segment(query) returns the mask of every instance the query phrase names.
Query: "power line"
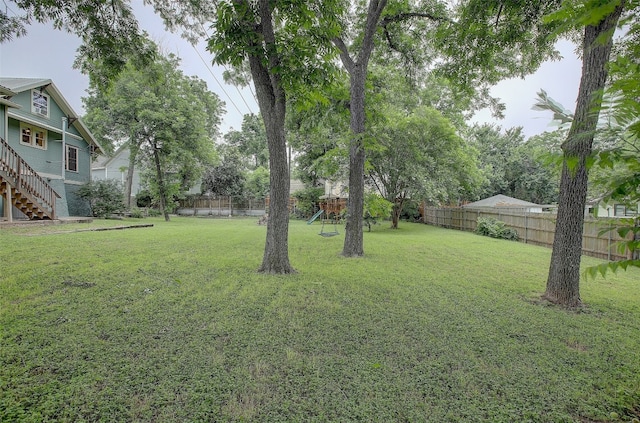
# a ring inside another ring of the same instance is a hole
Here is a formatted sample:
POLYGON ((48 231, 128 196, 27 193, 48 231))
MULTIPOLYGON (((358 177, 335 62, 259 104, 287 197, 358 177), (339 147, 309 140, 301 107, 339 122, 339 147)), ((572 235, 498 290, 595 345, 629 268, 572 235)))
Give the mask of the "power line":
MULTIPOLYGON (((234 84, 234 86, 236 90, 240 96, 242 100, 247 107, 251 113, 253 113, 250 106, 248 104, 238 86, 234 84)), ((206 36, 207 38, 211 38, 207 31, 204 27, 202 23, 203 22, 199 22, 200 27, 202 31, 206 36)), ((251 84, 248 84, 249 89, 255 101, 257 102, 257 98, 251 86, 251 84)), ((223 64, 222 66, 224 67, 225 71, 229 72, 228 68, 223 64)))
MULTIPOLYGON (((255 101, 257 102, 257 98, 250 83, 247 85, 255 101)), ((241 92, 238 87, 234 85, 236 89, 242 98, 246 105, 246 102, 241 92)), ((227 66, 223 64, 222 66, 224 67, 227 72, 228 72, 227 66)), ((248 104, 247 107, 249 107, 248 104)))
POLYGON ((226 91, 224 87, 220 82, 204 59, 200 53, 192 43, 192 47, 208 70, 211 75, 220 87, 221 89, 238 112, 239 114, 243 115, 243 114, 235 103, 231 97, 226 91))

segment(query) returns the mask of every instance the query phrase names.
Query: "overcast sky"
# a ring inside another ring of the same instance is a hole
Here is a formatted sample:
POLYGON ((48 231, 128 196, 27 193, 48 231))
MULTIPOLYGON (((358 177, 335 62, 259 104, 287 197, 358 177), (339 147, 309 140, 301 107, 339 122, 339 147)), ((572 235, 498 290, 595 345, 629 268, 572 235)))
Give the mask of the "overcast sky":
MULTIPOLYGON (((72 67, 80 41, 77 36, 54 30, 50 25, 36 24, 28 26, 28 35, 0 44, 0 77, 32 77, 52 79, 72 107, 77 113, 84 114, 81 97, 87 96, 88 78, 72 67)), ((505 119, 496 121, 487 110, 477 113, 472 121, 496 123, 504 128, 522 126, 527 137, 554 129, 548 126, 551 114, 531 110, 538 90, 543 89, 553 98, 572 111, 575 106, 580 76, 581 62, 574 54, 575 46, 563 41, 557 45, 564 59, 545 63, 537 72, 524 79, 512 79, 501 82, 492 89, 493 95, 499 97, 506 105, 505 119)), ((247 88, 241 89, 224 84, 222 76, 223 68, 211 65, 211 56, 205 49, 205 42, 194 47, 177 35, 165 31, 161 21, 149 7, 142 7, 136 1, 136 13, 141 25, 161 47, 164 52, 173 52, 182 59, 182 69, 185 74, 196 76, 206 81, 210 90, 216 93, 226 104, 226 112, 221 129, 224 134, 231 128, 239 129, 244 113, 258 113, 259 110, 251 90, 247 88)))

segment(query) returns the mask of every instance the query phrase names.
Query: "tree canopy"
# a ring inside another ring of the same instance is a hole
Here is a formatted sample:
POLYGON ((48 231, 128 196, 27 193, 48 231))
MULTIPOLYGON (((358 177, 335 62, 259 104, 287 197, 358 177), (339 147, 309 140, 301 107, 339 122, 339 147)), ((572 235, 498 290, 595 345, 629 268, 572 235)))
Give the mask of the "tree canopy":
POLYGON ((224 106, 217 96, 208 90, 205 82, 197 78, 184 75, 178 68, 178 58, 157 56, 155 61, 141 69, 137 68, 134 63, 129 63, 107 91, 96 88, 90 90, 90 96, 85 102, 88 110, 87 123, 105 144, 125 143, 130 152, 130 170, 137 163, 153 173, 154 177, 149 179, 151 191, 155 192, 165 219, 169 219, 167 206, 173 195, 188 188, 200 177, 204 165, 215 160, 214 142, 218 134, 218 127, 224 106))
POLYGON ((78 35, 82 40, 74 65, 89 75, 94 84, 106 87, 126 65, 132 58, 143 64, 152 61, 156 52, 146 41, 146 35, 141 32, 136 18, 128 0, 72 0, 60 1, 38 0, 14 0, 15 4, 20 11, 20 15, 7 7, 0 9, 0 43, 6 42, 26 34, 28 26, 34 21, 41 23, 51 22, 55 29, 62 30, 78 35), (11 16, 9 11, 16 14, 11 16))
POLYGON ((559 146, 561 142, 556 140, 556 134, 547 133, 533 137, 525 141, 521 128, 511 128, 504 131, 498 126, 487 124, 475 125, 468 130, 465 135, 469 140, 479 151, 479 162, 484 181, 483 185, 479 193, 479 197, 486 197, 502 194, 539 204, 552 204, 557 202, 559 176, 551 156, 552 152, 560 153, 559 146))
POLYGON ((393 203, 392 228, 396 228, 405 202, 411 199, 428 201, 432 203, 457 203, 480 184, 481 180, 476 161, 476 151, 457 135, 454 126, 436 110, 426 107, 420 107, 407 115, 389 110, 386 114, 386 119, 378 130, 371 128, 376 135, 376 145, 368 152, 368 180, 384 198, 393 203))
POLYGON ((234 130, 227 132, 224 136, 225 142, 230 145, 235 146, 245 159, 249 168, 255 169, 261 167, 268 168, 268 152, 267 139, 263 122, 259 116, 254 114, 245 114, 239 131, 234 130))

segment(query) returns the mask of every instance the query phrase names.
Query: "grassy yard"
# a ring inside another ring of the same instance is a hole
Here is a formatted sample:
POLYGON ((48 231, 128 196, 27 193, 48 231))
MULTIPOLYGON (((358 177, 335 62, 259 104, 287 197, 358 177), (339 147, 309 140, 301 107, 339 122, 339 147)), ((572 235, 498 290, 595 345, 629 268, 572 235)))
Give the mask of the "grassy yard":
MULTIPOLYGON (((548 249, 417 224, 403 224, 396 232, 380 227, 365 236, 365 259, 340 258, 343 236, 318 237, 319 226, 293 220, 290 232, 290 256, 298 274, 282 277, 256 274, 263 254, 265 227, 256 225, 256 219, 173 218, 170 223, 155 219, 97 222, 94 226, 153 223, 155 227, 91 232, 88 224, 6 228, 0 231, 0 421, 301 422, 629 422, 640 415, 640 273, 636 270, 582 282, 583 311, 569 312, 540 302, 550 257, 548 249)), ((599 262, 585 257, 585 265, 599 262)))

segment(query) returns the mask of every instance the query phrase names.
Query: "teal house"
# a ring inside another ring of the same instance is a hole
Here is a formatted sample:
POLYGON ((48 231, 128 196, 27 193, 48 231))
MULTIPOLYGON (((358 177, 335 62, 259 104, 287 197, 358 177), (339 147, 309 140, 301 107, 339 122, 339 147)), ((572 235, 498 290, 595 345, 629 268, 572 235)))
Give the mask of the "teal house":
POLYGON ((90 212, 88 204, 76 195, 77 188, 91 180, 91 164, 93 156, 102 152, 102 148, 50 79, 22 78, 0 78, 0 220, 11 221, 15 219, 54 219, 72 216, 88 216, 90 212))

